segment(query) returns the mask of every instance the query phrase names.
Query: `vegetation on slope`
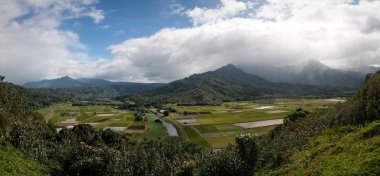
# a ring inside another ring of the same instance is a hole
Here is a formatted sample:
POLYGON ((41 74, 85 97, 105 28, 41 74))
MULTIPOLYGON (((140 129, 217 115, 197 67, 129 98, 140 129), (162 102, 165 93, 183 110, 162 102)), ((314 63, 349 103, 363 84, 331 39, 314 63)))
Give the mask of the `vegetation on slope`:
POLYGON ((6 143, 2 142, 2 144, 0 144, 0 175, 4 176, 17 175, 36 175, 34 176, 41 175, 47 175, 49 172, 49 168, 37 162, 30 159, 28 159, 10 145, 6 143))
MULTIPOLYGON (((261 137, 256 141, 259 147, 258 162, 257 169, 266 174, 273 173, 276 175, 274 171, 278 169, 288 168, 283 170, 284 174, 288 172, 292 172, 291 168, 296 168, 298 163, 291 159, 299 152, 307 152, 308 148, 307 144, 309 140, 321 134, 326 135, 322 133, 324 131, 333 130, 340 127, 351 126, 358 128, 363 125, 370 123, 376 120, 380 120, 380 107, 379 103, 380 97, 380 73, 368 76, 366 82, 350 100, 345 103, 339 104, 333 108, 320 110, 305 117, 295 118, 280 126, 275 129, 268 135, 261 137)), ((349 151, 351 154, 365 152, 371 152, 374 157, 379 155, 379 150, 365 151, 365 148, 360 148, 360 145, 369 142, 365 140, 358 141, 357 148, 353 148, 354 151, 349 151)), ((362 163, 364 168, 370 168, 372 164, 370 161, 369 163, 362 163)), ((378 146, 378 138, 373 138, 374 144, 371 146, 378 146)), ((379 132, 370 132, 371 136, 378 136, 379 132)), ((358 158, 352 157, 347 159, 353 159, 353 162, 359 162, 358 158)), ((315 156, 308 156, 305 160, 313 160, 315 156)), ((321 160, 325 159, 327 163, 331 158, 327 158, 320 158, 321 160)), ((345 146, 344 144, 349 144, 349 142, 343 144, 343 148, 355 145, 345 146)), ((357 141, 357 139, 351 139, 351 143, 357 141)), ((322 171, 318 174, 329 174, 322 171)), ((372 128, 370 124, 367 128, 372 128)), ((379 127, 374 127, 375 131, 379 127)), ((317 170, 309 171, 311 173, 317 170)), ((328 145, 327 141, 324 145, 328 145)), ((376 157, 376 161, 380 158, 376 157)), ((364 131, 369 129, 365 128, 364 131)), ((337 133, 334 135, 340 135, 337 133)), ((319 146, 313 146, 317 148, 319 146)))
POLYGON ((184 79, 175 81, 161 87, 143 92, 129 97, 136 101, 143 99, 143 102, 158 102, 162 103, 173 102, 186 102, 207 103, 212 104, 229 101, 251 100, 266 97, 278 97, 285 96, 289 97, 300 96, 321 96, 348 95, 344 92, 352 89, 347 88, 326 86, 317 86, 281 83, 273 83, 266 80, 255 75, 248 74, 232 65, 228 65, 216 70, 200 74, 196 74, 184 79))
MULTIPOLYGON (((376 121, 363 127, 355 126, 346 126, 333 128, 324 130, 322 134, 312 138, 302 149, 301 151, 297 151, 292 154, 289 159, 289 163, 281 166, 275 171, 269 171, 273 175, 352 175, 380 175, 380 121, 376 121)), ((265 173, 261 173, 257 175, 264 174, 265 173)))

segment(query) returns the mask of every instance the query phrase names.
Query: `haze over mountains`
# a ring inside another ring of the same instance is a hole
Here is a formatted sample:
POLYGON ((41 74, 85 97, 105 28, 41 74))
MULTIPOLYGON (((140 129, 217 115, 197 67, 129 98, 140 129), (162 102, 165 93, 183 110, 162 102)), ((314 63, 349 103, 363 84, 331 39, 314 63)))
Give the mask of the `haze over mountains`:
POLYGON ((380 68, 376 67, 368 66, 360 66, 353 68, 349 70, 344 70, 334 69, 327 66, 316 60, 310 60, 297 65, 290 65, 282 66, 278 67, 270 65, 244 66, 239 66, 245 71, 249 73, 258 75, 270 81, 277 82, 294 83, 298 84, 319 85, 327 85, 336 86, 351 87, 355 88, 361 85, 367 73, 374 73, 380 69, 380 68))

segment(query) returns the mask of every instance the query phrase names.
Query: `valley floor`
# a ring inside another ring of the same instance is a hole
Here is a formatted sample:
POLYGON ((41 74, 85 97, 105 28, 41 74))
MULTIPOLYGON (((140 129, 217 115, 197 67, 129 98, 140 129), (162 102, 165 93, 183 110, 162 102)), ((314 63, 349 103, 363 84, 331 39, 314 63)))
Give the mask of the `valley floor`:
POLYGON ((170 136, 179 136, 206 147, 219 148, 224 148, 229 144, 234 144, 236 135, 247 133, 252 133, 258 135, 264 134, 283 122, 283 118, 292 111, 300 107, 310 111, 320 108, 325 108, 345 100, 343 99, 277 99, 273 100, 261 100, 245 102, 229 102, 219 106, 179 106, 172 104, 166 105, 166 108, 176 109, 176 113, 170 113, 169 117, 164 117, 163 113, 158 113, 159 109, 149 109, 150 113, 145 113, 146 121, 134 121, 135 110, 122 110, 109 106, 100 105, 84 106, 73 106, 69 103, 54 105, 39 111, 44 115, 47 121, 57 126, 57 130, 64 128, 71 128, 77 124, 88 124, 98 129, 108 129, 131 134, 130 140, 135 141, 164 139, 170 136))

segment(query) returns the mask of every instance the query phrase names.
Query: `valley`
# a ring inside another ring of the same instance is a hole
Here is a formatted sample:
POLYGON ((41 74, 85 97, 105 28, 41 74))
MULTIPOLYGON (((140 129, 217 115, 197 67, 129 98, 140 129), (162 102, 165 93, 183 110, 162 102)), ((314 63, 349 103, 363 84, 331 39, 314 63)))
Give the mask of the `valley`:
MULTIPOLYGON (((307 99, 265 99, 253 101, 227 102, 221 105, 187 106, 183 106, 175 104, 166 104, 161 110, 153 107, 140 109, 142 108, 121 109, 114 105, 84 105, 78 106, 72 103, 56 104, 38 111, 45 117, 47 122, 55 127, 58 133, 63 128, 72 128, 76 125, 83 124, 89 125, 99 130, 104 130, 109 129, 113 131, 130 135, 130 140, 137 143, 146 140, 160 140, 180 134, 179 137, 200 145, 217 149, 224 148, 228 145, 234 145, 236 136, 247 133, 258 135, 264 135, 277 126, 283 123, 283 119, 291 112, 298 108, 302 108, 311 112, 321 108, 328 108, 340 102, 344 102, 346 98, 328 99, 307 99), (143 120, 136 120, 136 113, 142 111, 143 120), (165 116, 163 111, 169 111, 169 115, 165 116)), ((121 102, 114 102, 110 104, 121 104, 121 102)))
POLYGON ((380 176, 380 12, 380 0, 335 0, 313 1, 289 0, 143 0, 0 0, 0 176, 231 176, 380 176))

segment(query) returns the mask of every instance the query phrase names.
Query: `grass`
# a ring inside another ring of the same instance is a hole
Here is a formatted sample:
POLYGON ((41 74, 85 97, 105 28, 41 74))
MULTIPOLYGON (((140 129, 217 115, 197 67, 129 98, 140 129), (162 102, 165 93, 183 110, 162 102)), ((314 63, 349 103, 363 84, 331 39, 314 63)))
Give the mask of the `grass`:
MULTIPOLYGON (((282 167, 277 171, 278 175, 380 175, 380 133, 379 129, 374 129, 380 125, 380 121, 377 121, 363 127, 356 127, 348 126, 335 128, 326 130, 320 135, 310 140, 309 142, 302 151, 294 151, 289 163, 282 167), (366 138, 365 133, 372 130, 377 131, 376 135, 366 138)), ((265 175, 265 173, 260 173, 260 174, 265 175)))
POLYGON ((210 137, 206 137, 206 138, 213 148, 225 148, 228 144, 232 144, 232 145, 236 144, 235 141, 236 135, 228 135, 230 136, 226 136, 210 137))
POLYGON ((148 126, 148 130, 142 137, 147 139, 150 140, 164 139, 169 137, 166 127, 164 126, 160 123, 155 122, 153 117, 151 115, 147 115, 148 123, 147 121, 148 126))
POLYGON ((140 139, 142 135, 143 134, 138 133, 134 133, 136 134, 131 134, 130 138, 129 139, 134 142, 138 142, 140 139))
MULTIPOLYGON (((278 119, 283 118, 292 111, 300 107, 309 111, 314 111, 319 108, 324 108, 335 104, 336 102, 327 101, 327 99, 312 99, 302 98, 300 99, 284 99, 262 100, 255 101, 233 102, 227 102, 220 106, 182 106, 176 107, 179 113, 183 113, 184 111, 191 112, 211 112, 212 114, 189 115, 188 117, 197 119, 201 125, 198 125, 182 127, 190 140, 196 143, 205 145, 207 143, 213 147, 220 148, 226 147, 228 143, 234 144, 235 135, 231 135, 234 134, 251 133, 261 135, 266 133, 276 126, 263 127, 251 129, 247 129, 232 125, 235 123, 239 123, 278 119), (255 109, 256 106, 273 106, 273 108, 267 109, 255 109), (268 111, 275 111, 277 110, 287 111, 280 113, 268 113, 268 111), (236 110, 239 112, 227 112, 230 110, 236 110), (216 137, 211 135, 219 135, 216 137)), ((174 107, 176 105, 170 105, 174 107)))
POLYGON ((224 111, 228 110, 228 108, 224 106, 181 106, 177 107, 178 111, 181 112, 187 111, 188 112, 211 112, 220 111, 224 111))
POLYGON ((215 127, 216 127, 218 131, 222 132, 231 131, 244 130, 244 128, 237 126, 236 126, 229 124, 222 124, 218 125, 215 125, 215 127))
POLYGON ((215 133, 220 131, 213 125, 195 125, 197 126, 192 126, 199 131, 201 133, 215 133))
POLYGON ((201 125, 213 124, 228 124, 246 122, 251 122, 256 121, 267 120, 283 118, 288 114, 286 113, 269 114, 262 111, 253 110, 251 111, 245 111, 234 113, 229 113, 213 114, 201 115, 197 116, 198 123, 199 121, 201 125))
POLYGON ((0 175, 4 176, 19 175, 32 175, 30 176, 37 175, 48 175, 49 169, 48 167, 37 162, 29 159, 27 159, 19 152, 11 146, 8 144, 0 144, 0 175))
POLYGON ((205 139, 196 131, 190 126, 184 126, 183 128, 187 135, 190 140, 191 141, 195 143, 206 147, 210 147, 210 145, 206 139, 205 139))

